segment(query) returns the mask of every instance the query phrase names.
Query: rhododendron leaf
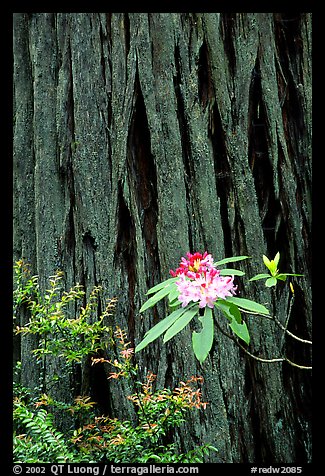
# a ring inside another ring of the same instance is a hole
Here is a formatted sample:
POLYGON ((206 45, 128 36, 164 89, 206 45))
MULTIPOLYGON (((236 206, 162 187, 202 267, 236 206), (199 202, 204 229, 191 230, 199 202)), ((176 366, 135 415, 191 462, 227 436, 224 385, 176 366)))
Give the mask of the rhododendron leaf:
POLYGON ((233 332, 241 339, 247 344, 249 344, 250 340, 250 336, 245 322, 243 322, 240 324, 235 320, 233 320, 229 325, 233 332))
POLYGON ((192 319, 198 312, 199 310, 198 304, 194 304, 190 309, 187 306, 185 313, 180 316, 172 326, 169 327, 165 334, 163 339, 164 343, 165 343, 173 337, 185 327, 192 319))
POLYGON ((252 281, 262 279, 267 279, 271 276, 270 275, 265 273, 260 273, 262 274, 257 274, 257 275, 249 279, 249 281, 252 281))
MULTIPOLYGON (((171 303, 176 299, 177 299, 180 293, 176 285, 172 287, 172 289, 168 295, 169 304, 170 303, 171 303)), ((179 300, 178 302, 180 303, 179 300)))
POLYGON ((202 330, 199 332, 193 331, 192 336, 192 342, 194 353, 196 357, 201 363, 205 360, 209 353, 212 347, 214 336, 214 325, 213 320, 212 309, 206 306, 204 314, 202 317, 199 317, 199 321, 201 322, 202 326, 202 330))
POLYGON ((176 299, 175 299, 171 302, 169 303, 169 307, 172 308, 174 308, 181 305, 181 303, 177 297, 176 299))
POLYGON ((231 323, 234 319, 238 322, 239 325, 242 321, 241 314, 237 306, 234 304, 225 300, 219 299, 215 302, 215 306, 222 310, 225 315, 231 323))
POLYGON ((136 353, 144 348, 150 343, 156 339, 162 334, 180 318, 182 314, 183 314, 188 310, 185 308, 181 308, 176 310, 169 315, 167 317, 160 321, 148 331, 146 333, 143 340, 136 346, 135 351, 136 353))
POLYGON ((242 271, 230 268, 225 268, 220 270, 220 275, 223 276, 233 276, 231 275, 242 276, 246 274, 242 271))
POLYGON ((230 262, 234 262, 239 261, 250 258, 249 256, 233 256, 235 257, 225 258, 219 261, 215 262, 214 263, 215 266, 219 266, 230 262))
POLYGON ((167 286, 175 282, 180 278, 178 277, 172 277, 156 285, 148 290, 146 294, 148 295, 154 293, 167 286))
POLYGON ((265 314, 269 315, 269 310, 264 306, 248 299, 236 297, 232 296, 227 298, 227 301, 230 302, 234 303, 236 305, 240 308, 250 311, 255 312, 253 313, 265 314))
POLYGON ((272 276, 273 277, 269 277, 265 282, 265 286, 270 287, 276 286, 277 282, 277 278, 272 276))
POLYGON ((158 301, 162 299, 166 296, 172 291, 174 287, 174 283, 167 284, 167 285, 161 289, 144 303, 140 309, 140 313, 151 307, 155 305, 158 301))
POLYGON ((229 321, 229 326, 238 337, 243 340, 249 345, 250 338, 246 324, 242 320, 240 311, 236 305, 232 303, 228 302, 228 298, 227 300, 218 300, 215 305, 222 310, 225 315, 229 321))

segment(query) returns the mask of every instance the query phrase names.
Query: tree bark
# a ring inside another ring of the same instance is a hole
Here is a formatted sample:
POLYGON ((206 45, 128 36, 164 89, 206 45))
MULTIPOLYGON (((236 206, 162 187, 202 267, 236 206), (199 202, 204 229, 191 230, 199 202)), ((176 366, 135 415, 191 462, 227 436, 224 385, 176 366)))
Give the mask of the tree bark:
MULTIPOLYGON (((294 282, 296 300, 290 309, 290 291, 287 282, 272 292, 260 284, 240 285, 241 295, 266 304, 283 325, 289 316, 289 330, 308 340, 311 334, 311 13, 15 13, 14 18, 14 161, 15 165, 14 258, 27 257, 43 285, 58 267, 64 270, 66 287, 81 282, 89 293, 93 285, 102 285, 108 296, 119 298, 114 323, 127 330, 132 343, 136 345, 151 326, 166 315, 163 303, 141 317, 139 311, 149 287, 168 277, 168 273, 187 251, 209 251, 216 258, 247 254, 253 258, 241 266, 249 277, 264 271, 261 262, 262 253, 272 258, 280 250, 282 271, 304 273, 304 277, 294 282)), ((141 375, 150 370, 157 374, 157 385, 172 386, 194 374, 204 376, 203 396, 209 403, 206 412, 189 418, 178 436, 180 446, 185 450, 208 441, 220 450, 211 462, 303 463, 311 460, 311 373, 292 367, 285 362, 269 364, 252 360, 216 328, 214 349, 202 366, 195 360, 191 347, 191 331, 187 328, 164 346, 160 338, 137 355, 141 375)), ((282 332, 270 321, 254 316, 246 317, 252 338, 251 348, 261 357, 279 357, 282 332)), ((132 407, 120 396, 121 389, 105 380, 100 399, 109 403, 109 412, 116 417, 132 415, 132 407)), ((310 347, 286 337, 285 349, 289 359, 310 366, 310 347)), ((22 344, 23 379, 35 384, 39 376, 27 355, 35 342, 22 344)), ((83 389, 94 393, 96 381, 83 367, 83 389)), ((58 396, 69 400, 74 392, 67 386, 56 390, 58 396)), ((58 372, 56 360, 49 362, 48 373, 58 372)))

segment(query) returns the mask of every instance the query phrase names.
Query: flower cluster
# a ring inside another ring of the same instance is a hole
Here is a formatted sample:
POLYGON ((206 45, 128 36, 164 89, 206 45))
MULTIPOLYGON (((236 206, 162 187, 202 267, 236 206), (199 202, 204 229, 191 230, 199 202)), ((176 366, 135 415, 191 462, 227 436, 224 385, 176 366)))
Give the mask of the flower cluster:
POLYGON ((220 276, 220 271, 215 267, 212 255, 205 252, 203 255, 197 252, 193 254, 187 253, 187 259, 182 257, 179 267, 174 271, 170 269, 170 274, 174 277, 178 276, 181 278, 175 283, 180 293, 178 297, 179 301, 182 302, 182 307, 186 307, 191 301, 195 302, 199 302, 199 307, 203 308, 207 306, 213 308, 218 298, 224 299, 235 294, 236 288, 233 283, 234 276, 220 276))
POLYGON ((211 255, 206 252, 205 251, 203 255, 197 252, 193 254, 188 252, 187 255, 188 259, 182 257, 179 267, 174 271, 170 269, 170 274, 174 277, 182 275, 188 276, 190 278, 196 278, 200 277, 201 273, 205 273, 208 269, 213 268, 213 259, 211 255))

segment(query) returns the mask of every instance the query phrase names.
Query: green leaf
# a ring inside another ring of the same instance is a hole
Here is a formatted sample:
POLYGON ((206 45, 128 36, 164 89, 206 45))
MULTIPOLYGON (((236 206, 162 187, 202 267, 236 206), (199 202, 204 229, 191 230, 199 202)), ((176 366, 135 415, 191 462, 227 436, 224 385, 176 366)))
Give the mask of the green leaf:
POLYGON ((162 299, 170 293, 174 288, 174 282, 170 283, 172 284, 168 284, 157 292, 155 295, 150 298, 144 303, 140 309, 140 312, 144 312, 147 309, 155 305, 158 301, 162 299))
POLYGON ((215 302, 215 306, 222 310, 222 311, 231 323, 234 319, 240 324, 242 321, 241 314, 237 306, 237 305, 234 304, 225 300, 219 299, 215 302))
POLYGON ((222 276, 226 275, 229 276, 233 275, 240 276, 242 276, 246 274, 242 271, 234 269, 229 268, 225 268, 220 270, 220 275, 222 276))
POLYGON ((156 285, 148 290, 146 294, 148 295, 154 293, 158 291, 162 288, 166 287, 166 286, 171 284, 175 282, 180 278, 178 277, 172 277, 156 285))
POLYGON ((234 256, 236 257, 225 258, 219 261, 215 262, 214 263, 215 266, 219 266, 230 262, 234 262, 239 261, 250 258, 249 256, 234 256))
POLYGON ((249 345, 250 338, 246 324, 242 320, 240 311, 235 303, 228 302, 228 298, 227 300, 220 300, 216 301, 215 306, 222 310, 222 311, 229 321, 229 325, 232 330, 239 338, 243 340, 249 345))
POLYGON ((170 308, 174 308, 179 306, 180 304, 181 306, 181 302, 177 299, 179 298, 177 298, 175 299, 171 302, 168 304, 170 308))
POLYGON ((265 285, 265 286, 270 287, 276 286, 277 282, 277 277, 271 276, 273 277, 270 277, 266 280, 265 285))
POLYGON ((196 357, 201 363, 205 360, 209 353, 211 349, 213 343, 214 335, 214 325, 213 320, 212 309, 206 306, 204 314, 202 317, 199 317, 199 321, 201 322, 202 326, 202 330, 199 332, 193 331, 192 336, 192 340, 193 350, 196 357))
POLYGON ((276 255, 275 254, 274 262, 276 267, 277 267, 280 259, 280 254, 278 251, 276 255))
POLYGON ((277 275, 278 280, 279 279, 283 279, 283 277, 292 276, 304 276, 303 274, 289 273, 281 273, 277 275))
POLYGON ((269 310, 264 306, 248 299, 236 297, 232 296, 227 298, 227 302, 231 302, 235 304, 240 308, 250 311, 255 312, 253 313, 265 314, 269 315, 269 310))
POLYGON ((169 327, 164 336, 163 342, 165 343, 173 337, 185 327, 191 320, 194 316, 194 315, 198 313, 199 309, 198 304, 195 304, 192 308, 188 309, 186 309, 186 312, 179 318, 176 321, 171 327, 169 327))
POLYGON ((172 325, 173 325, 176 320, 180 318, 182 314, 188 310, 185 308, 181 308, 176 310, 159 322, 148 331, 146 333, 143 340, 136 346, 135 351, 136 353, 144 348, 150 343, 159 337, 163 333, 172 325))
POLYGON ((250 340, 250 338, 248 330, 245 322, 243 322, 240 324, 235 320, 233 320, 229 325, 233 332, 241 339, 247 344, 249 344, 250 340))
POLYGON ((249 281, 253 281, 261 279, 266 279, 270 277, 270 275, 265 273, 260 273, 262 274, 257 274, 257 275, 249 279, 249 281))
MULTIPOLYGON (((170 303, 171 303, 177 299, 180 293, 176 285, 175 285, 172 290, 168 295, 169 304, 170 303)), ((179 303, 181 302, 179 301, 178 301, 179 303)))
POLYGON ((270 261, 264 254, 263 256, 263 261, 265 265, 269 270, 270 268, 271 263, 270 261))

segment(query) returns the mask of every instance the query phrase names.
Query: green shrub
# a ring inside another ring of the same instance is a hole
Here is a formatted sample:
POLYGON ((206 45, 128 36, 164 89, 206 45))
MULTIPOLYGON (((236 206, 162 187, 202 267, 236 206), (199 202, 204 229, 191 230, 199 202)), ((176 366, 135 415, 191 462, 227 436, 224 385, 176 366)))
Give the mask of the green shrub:
POLYGON ((81 303, 85 296, 85 292, 80 284, 76 284, 67 292, 63 292, 61 288, 61 281, 64 274, 60 271, 49 278, 49 286, 43 294, 39 291, 38 276, 30 276, 29 267, 22 261, 18 261, 15 266, 16 284, 14 291, 14 318, 16 318, 20 306, 25 304, 30 312, 30 321, 23 326, 16 325, 15 334, 34 334, 40 337, 38 348, 33 350, 39 361, 47 354, 58 356, 63 358, 69 363, 73 362, 80 363, 85 356, 95 354, 100 350, 106 349, 110 342, 111 327, 105 326, 103 322, 105 318, 111 316, 111 311, 114 306, 115 299, 110 299, 105 310, 98 319, 98 297, 101 290, 100 286, 94 287, 89 296, 87 304, 83 308, 80 304, 79 313, 75 319, 70 316, 69 307, 70 303, 81 303))
POLYGON ((66 364, 65 378, 69 378, 75 364, 80 364, 84 356, 91 356, 94 364, 109 363, 117 370, 109 374, 108 379, 128 379, 134 394, 126 396, 136 406, 137 422, 96 415, 96 404, 87 396, 77 396, 73 404, 61 402, 42 392, 42 386, 38 389, 31 389, 21 386, 17 380, 14 384, 14 463, 29 463, 102 462, 107 461, 129 463, 138 462, 142 463, 153 462, 169 463, 176 462, 203 462, 206 455, 215 448, 207 444, 185 453, 179 453, 173 440, 173 430, 185 423, 188 412, 204 409, 208 403, 201 401, 201 390, 195 387, 203 378, 192 377, 174 389, 152 389, 155 377, 152 373, 148 374, 144 383, 139 382, 137 365, 134 359, 134 351, 130 346, 125 332, 117 327, 114 333, 111 327, 104 325, 104 318, 111 316, 115 301, 111 299, 102 315, 98 318, 98 298, 101 288, 96 286, 90 294, 87 303, 74 319, 69 313, 69 303, 77 303, 85 298, 85 292, 79 284, 64 293, 61 288, 62 271, 49 278, 49 286, 45 293, 40 292, 37 276, 31 276, 28 266, 21 260, 15 265, 14 320, 18 317, 20 306, 25 305, 30 313, 30 319, 25 326, 15 325, 15 333, 22 335, 33 334, 39 337, 39 346, 32 351, 38 362, 42 362, 46 355, 60 356, 66 364), (54 410, 71 413, 75 418, 75 428, 65 433, 60 432, 56 427, 53 415, 54 410), (104 350, 114 345, 120 358, 112 361, 98 357, 99 350, 104 350), (37 398, 33 397, 35 390, 39 393, 37 398))
POLYGON ((21 400, 17 399, 14 403, 14 422, 17 426, 25 428, 26 433, 17 434, 17 430, 14 433, 13 448, 14 462, 23 463, 51 463, 80 462, 80 458, 78 454, 63 434, 54 427, 53 420, 53 415, 49 413, 44 409, 38 409, 32 412, 26 406, 21 400))

